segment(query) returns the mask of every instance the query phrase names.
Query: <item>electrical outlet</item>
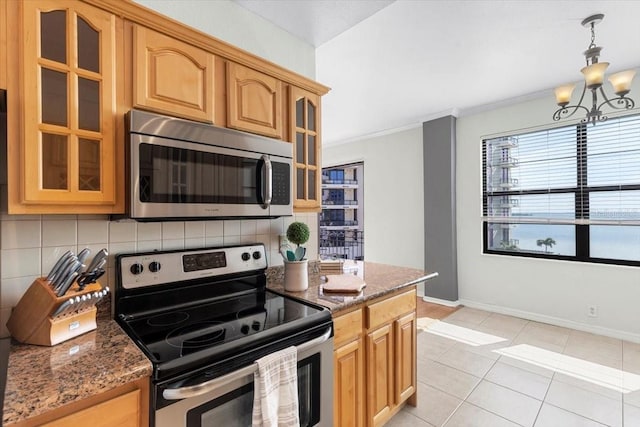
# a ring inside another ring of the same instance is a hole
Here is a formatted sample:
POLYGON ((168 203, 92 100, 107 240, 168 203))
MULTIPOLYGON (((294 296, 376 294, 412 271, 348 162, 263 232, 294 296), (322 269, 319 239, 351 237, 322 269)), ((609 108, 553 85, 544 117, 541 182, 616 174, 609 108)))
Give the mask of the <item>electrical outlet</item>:
POLYGON ((281 234, 283 235, 279 235, 279 248, 281 248, 284 246, 289 246, 289 242, 285 234, 281 234))
POLYGON ((594 305, 590 306, 588 306, 588 316, 591 317, 598 317, 598 307, 594 305))

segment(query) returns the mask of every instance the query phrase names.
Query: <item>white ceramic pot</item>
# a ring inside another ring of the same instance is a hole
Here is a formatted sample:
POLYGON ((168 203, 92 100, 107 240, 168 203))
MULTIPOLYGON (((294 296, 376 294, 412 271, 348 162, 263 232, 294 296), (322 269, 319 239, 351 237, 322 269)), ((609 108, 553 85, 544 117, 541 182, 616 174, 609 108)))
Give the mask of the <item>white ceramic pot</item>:
POLYGON ((284 290, 292 292, 298 292, 306 290, 308 287, 308 259, 298 261, 284 261, 285 268, 284 279, 284 290))

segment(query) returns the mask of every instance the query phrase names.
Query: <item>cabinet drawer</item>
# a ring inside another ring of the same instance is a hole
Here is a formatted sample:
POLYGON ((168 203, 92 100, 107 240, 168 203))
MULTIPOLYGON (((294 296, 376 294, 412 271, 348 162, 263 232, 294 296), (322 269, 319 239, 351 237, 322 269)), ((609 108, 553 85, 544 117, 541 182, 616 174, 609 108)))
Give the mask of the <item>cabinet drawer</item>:
POLYGON ((362 309, 358 309, 358 310, 342 315, 334 319, 334 347, 337 347, 351 340, 359 337, 362 332, 362 309))
POLYGON ((400 316, 416 309, 416 289, 411 290, 366 307, 367 322, 366 327, 369 329, 375 328, 400 316))
POLYGON ((118 397, 106 401, 72 414, 51 422, 44 425, 44 427, 90 426, 97 427, 107 427, 111 426, 128 427, 135 427, 139 426, 140 396, 140 390, 135 390, 118 397))

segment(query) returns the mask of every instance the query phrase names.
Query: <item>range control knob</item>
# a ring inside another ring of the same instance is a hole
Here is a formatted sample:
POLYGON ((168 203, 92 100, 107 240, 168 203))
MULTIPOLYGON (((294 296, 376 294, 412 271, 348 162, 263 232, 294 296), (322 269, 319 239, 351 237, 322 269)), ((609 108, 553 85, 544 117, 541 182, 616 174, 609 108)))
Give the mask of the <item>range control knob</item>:
POLYGON ((161 265, 159 262, 155 261, 154 261, 149 264, 149 270, 154 273, 156 273, 161 270, 161 265))
POLYGON ((241 257, 243 261, 247 261, 249 260, 251 256, 248 252, 243 252, 245 253, 242 253, 241 257))
POLYGON ((262 255, 261 252, 257 251, 254 251, 252 255, 255 260, 259 260, 260 259, 262 255))
POLYGON ((130 270, 133 275, 138 275, 142 273, 144 269, 143 265, 140 263, 136 263, 131 265, 130 270))
POLYGON ((251 327, 254 331, 258 331, 260 328, 260 322, 258 321, 253 321, 251 327))
POLYGON ((241 332, 246 335, 248 334, 250 329, 249 326, 250 325, 244 324, 241 328, 241 332))

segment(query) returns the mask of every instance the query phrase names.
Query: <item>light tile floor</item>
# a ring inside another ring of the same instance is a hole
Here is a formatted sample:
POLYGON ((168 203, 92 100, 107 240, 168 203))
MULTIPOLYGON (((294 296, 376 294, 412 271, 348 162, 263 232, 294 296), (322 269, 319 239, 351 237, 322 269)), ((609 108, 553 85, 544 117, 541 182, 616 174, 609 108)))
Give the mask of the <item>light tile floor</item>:
POLYGON ((427 332, 435 323, 424 322, 426 330, 418 330, 418 407, 407 406, 386 425, 390 427, 416 426, 421 427, 500 427, 504 426, 549 427, 640 427, 640 344, 464 307, 440 321, 450 324, 427 332), (474 342, 478 332, 493 335, 504 340, 491 344, 474 346, 463 342, 474 342), (521 353, 518 349, 529 349, 528 353, 521 353), (468 340, 464 338, 465 330, 469 335, 468 340), (500 354, 495 350, 506 349, 500 354))

